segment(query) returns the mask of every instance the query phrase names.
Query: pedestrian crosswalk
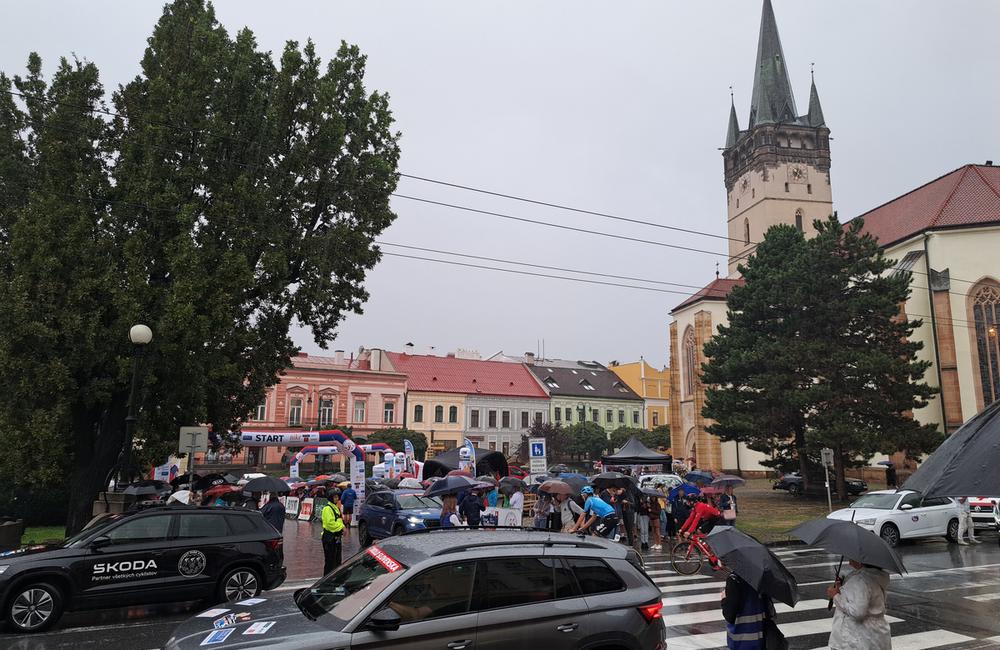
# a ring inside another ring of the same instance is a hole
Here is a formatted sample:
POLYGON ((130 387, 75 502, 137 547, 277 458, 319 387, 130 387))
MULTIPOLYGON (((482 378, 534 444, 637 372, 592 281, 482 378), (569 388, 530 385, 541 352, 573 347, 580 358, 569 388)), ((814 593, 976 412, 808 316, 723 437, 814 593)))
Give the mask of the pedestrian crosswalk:
MULTIPOLYGON (((726 573, 707 570, 692 576, 679 575, 670 567, 668 555, 651 554, 646 562, 647 572, 663 593, 662 614, 667 631, 667 647, 671 650, 710 650, 726 648, 726 627, 720 604, 726 573)), ((797 548, 776 551, 778 555, 799 581, 801 599, 794 608, 776 602, 777 622, 792 649, 817 650, 828 648, 833 612, 829 610, 825 590, 840 559, 814 549, 797 548)), ((1000 637, 973 634, 960 625, 953 629, 921 619, 919 607, 894 606, 891 592, 889 623, 893 634, 892 647, 896 650, 949 650, 1000 647, 1000 637)), ((997 569, 982 565, 939 569, 918 570, 904 577, 894 576, 893 580, 917 593, 926 592, 928 598, 953 598, 952 590, 966 588, 970 591, 992 587, 993 592, 964 594, 971 606, 994 605, 1000 598, 1000 584, 990 578, 997 575, 997 569), (959 583, 954 583, 955 575, 968 576, 959 583), (982 569, 978 575, 970 573, 982 569)))

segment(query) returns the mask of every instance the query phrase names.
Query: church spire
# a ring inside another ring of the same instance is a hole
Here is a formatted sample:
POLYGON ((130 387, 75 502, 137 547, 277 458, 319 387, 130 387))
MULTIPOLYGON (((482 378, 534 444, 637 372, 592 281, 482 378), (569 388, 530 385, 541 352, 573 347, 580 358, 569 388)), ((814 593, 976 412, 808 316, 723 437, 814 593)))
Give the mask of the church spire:
POLYGON ((824 126, 825 122, 812 70, 811 71, 812 82, 811 84, 809 105, 807 118, 809 126, 824 126))
POLYGON ((749 124, 748 128, 768 122, 795 121, 797 115, 772 5, 770 0, 764 0, 760 28, 749 124))
POLYGON ((730 148, 735 145, 738 138, 740 130, 732 92, 732 88, 730 88, 731 94, 731 110, 729 120, 726 143, 726 149, 730 148))

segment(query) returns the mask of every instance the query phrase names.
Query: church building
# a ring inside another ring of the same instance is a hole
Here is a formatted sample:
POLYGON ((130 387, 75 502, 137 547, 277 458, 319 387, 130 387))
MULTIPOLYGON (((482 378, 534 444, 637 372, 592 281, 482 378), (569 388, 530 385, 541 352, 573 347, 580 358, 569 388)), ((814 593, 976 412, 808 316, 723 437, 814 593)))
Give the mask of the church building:
MULTIPOLYGON (((830 137, 814 79, 811 85, 807 111, 798 114, 771 2, 764 0, 755 65, 750 111, 743 129, 734 103, 731 107, 723 157, 727 201, 728 277, 719 277, 671 310, 669 371, 671 447, 675 457, 694 458, 700 467, 756 473, 768 469, 759 463, 766 457, 733 442, 723 442, 706 431, 710 423, 702 414, 706 394, 700 379, 704 343, 727 321, 726 296, 741 281, 737 267, 772 225, 790 224, 809 235, 813 221, 833 214, 830 137)), ((914 416, 923 422, 937 422, 948 433, 1000 396, 1000 263, 995 252, 1000 250, 1000 167, 988 161, 983 165, 966 165, 861 215, 867 231, 876 236, 898 269, 913 273, 912 294, 905 306, 907 316, 924 320, 913 336, 925 343, 920 355, 934 363, 923 379, 942 393, 914 416)))

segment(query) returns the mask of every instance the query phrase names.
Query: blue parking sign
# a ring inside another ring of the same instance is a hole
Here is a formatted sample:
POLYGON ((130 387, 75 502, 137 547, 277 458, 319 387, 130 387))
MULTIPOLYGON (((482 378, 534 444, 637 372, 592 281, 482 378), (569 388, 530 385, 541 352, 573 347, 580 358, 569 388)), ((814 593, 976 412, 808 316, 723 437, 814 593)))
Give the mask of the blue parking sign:
POLYGON ((544 443, 537 442, 531 444, 531 457, 544 457, 545 455, 544 443))

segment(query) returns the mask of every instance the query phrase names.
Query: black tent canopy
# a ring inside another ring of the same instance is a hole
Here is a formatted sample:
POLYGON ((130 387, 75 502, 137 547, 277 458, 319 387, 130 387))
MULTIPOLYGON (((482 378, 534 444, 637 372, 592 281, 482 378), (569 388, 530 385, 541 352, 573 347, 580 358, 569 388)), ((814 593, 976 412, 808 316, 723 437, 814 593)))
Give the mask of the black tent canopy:
POLYGON ((663 454, 651 450, 635 437, 631 437, 617 453, 611 455, 603 456, 602 460, 605 465, 650 465, 661 464, 670 467, 674 458, 668 454, 663 454))
MULTIPOLYGON (((476 475, 495 474, 506 477, 509 473, 507 460, 502 453, 488 449, 474 448, 476 467, 476 475)), ((425 479, 437 476, 445 476, 450 471, 459 469, 460 451, 465 447, 458 447, 427 460, 423 467, 423 478, 425 479)))

